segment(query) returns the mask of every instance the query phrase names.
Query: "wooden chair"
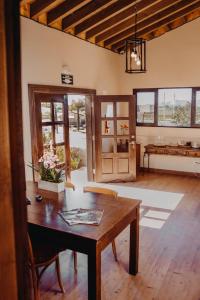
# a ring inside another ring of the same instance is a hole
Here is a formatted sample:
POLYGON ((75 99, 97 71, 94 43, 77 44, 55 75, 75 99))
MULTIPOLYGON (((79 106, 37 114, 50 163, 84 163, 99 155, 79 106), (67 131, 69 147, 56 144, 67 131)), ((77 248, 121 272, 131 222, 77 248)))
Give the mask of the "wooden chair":
POLYGON ((54 262, 55 262, 58 281, 62 293, 65 293, 61 278, 60 270, 59 257, 59 253, 60 251, 47 241, 43 241, 34 239, 30 239, 29 234, 28 236, 28 247, 29 265, 31 273, 33 286, 34 296, 34 300, 38 300, 40 299, 39 290, 39 283, 42 276, 45 270, 54 262))
MULTIPOLYGON (((84 192, 99 193, 97 194, 112 195, 116 200, 118 196, 118 193, 115 191, 110 189, 98 187, 88 186, 84 187, 83 190, 84 192)), ((117 256, 117 254, 115 241, 114 239, 112 242, 112 248, 114 256, 116 261, 118 261, 117 256)))

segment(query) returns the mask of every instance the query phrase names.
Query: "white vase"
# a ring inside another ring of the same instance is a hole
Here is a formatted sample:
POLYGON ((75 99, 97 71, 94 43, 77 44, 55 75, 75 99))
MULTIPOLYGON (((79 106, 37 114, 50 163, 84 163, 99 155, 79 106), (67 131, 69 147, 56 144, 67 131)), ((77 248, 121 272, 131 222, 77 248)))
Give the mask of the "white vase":
POLYGON ((56 183, 51 182, 47 181, 40 180, 38 183, 38 188, 41 189, 50 191, 59 193, 60 192, 64 191, 65 186, 64 182, 56 183))

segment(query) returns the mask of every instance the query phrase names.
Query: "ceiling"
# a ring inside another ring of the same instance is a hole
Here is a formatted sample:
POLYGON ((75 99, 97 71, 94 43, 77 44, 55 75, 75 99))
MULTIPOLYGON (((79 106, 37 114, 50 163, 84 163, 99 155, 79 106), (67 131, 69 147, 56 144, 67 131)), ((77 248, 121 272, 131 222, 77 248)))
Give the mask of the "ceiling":
POLYGON ((137 1, 129 0, 55 0, 20 0, 20 14, 50 27, 55 28, 67 33, 78 37, 82 39, 118 53, 122 53, 123 51, 126 39, 132 37, 135 29, 134 23, 135 1, 138 12, 138 16, 137 37, 142 37, 148 41, 158 37, 199 17, 200 17, 200 1, 194 0, 139 0, 137 1))

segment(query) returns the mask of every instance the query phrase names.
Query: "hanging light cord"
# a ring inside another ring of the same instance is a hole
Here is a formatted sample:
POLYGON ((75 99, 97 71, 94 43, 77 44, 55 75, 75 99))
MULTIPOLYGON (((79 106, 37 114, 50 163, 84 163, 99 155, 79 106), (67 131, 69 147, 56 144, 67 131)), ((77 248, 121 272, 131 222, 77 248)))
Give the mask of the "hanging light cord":
POLYGON ((135 36, 134 37, 136 41, 137 35, 137 6, 136 8, 137 1, 135 1, 135 9, 134 7, 135 13, 135 36))

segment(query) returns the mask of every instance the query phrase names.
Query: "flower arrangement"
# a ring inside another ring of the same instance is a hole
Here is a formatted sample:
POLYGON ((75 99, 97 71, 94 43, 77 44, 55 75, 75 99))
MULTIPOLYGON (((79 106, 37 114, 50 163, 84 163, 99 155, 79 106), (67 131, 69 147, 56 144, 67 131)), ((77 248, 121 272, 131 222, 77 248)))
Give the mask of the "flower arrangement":
POLYGON ((54 154, 53 151, 48 151, 50 152, 44 152, 43 156, 39 158, 38 165, 36 168, 34 165, 28 165, 32 168, 37 172, 39 173, 41 180, 56 183, 60 183, 64 181, 64 177, 63 170, 62 168, 59 168, 59 160, 57 156, 57 155, 54 154))

